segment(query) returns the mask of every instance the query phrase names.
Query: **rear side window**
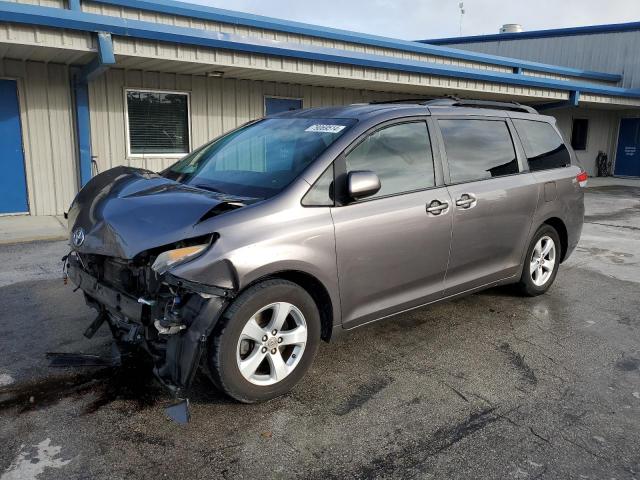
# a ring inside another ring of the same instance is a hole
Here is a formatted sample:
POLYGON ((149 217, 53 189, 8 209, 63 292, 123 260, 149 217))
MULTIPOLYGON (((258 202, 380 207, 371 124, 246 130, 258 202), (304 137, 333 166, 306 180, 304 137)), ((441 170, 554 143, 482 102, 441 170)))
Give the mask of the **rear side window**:
POLYGON ((537 171, 564 167, 570 164, 570 155, 562 139, 553 127, 549 123, 528 120, 514 119, 513 121, 517 132, 522 142, 524 150, 528 160, 530 171, 537 171))
POLYGON ((346 163, 347 171, 370 170, 377 174, 381 183, 381 190, 372 198, 423 189, 435 185, 433 160, 430 140, 425 122, 415 122, 395 125, 381 129, 370 135, 346 156, 346 163))
POLYGON ((457 183, 480 180, 518 173, 519 169, 512 139, 506 123, 502 121, 457 119, 455 120, 439 120, 439 124, 443 137, 449 168, 451 183, 457 183))

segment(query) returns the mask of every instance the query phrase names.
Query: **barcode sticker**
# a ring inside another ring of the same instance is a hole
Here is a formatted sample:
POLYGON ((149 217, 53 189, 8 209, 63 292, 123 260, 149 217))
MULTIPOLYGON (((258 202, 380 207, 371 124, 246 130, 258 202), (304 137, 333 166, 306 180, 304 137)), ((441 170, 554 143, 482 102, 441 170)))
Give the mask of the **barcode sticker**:
POLYGON ((314 124, 304 130, 308 132, 331 133, 338 133, 346 127, 342 125, 320 124, 314 124))

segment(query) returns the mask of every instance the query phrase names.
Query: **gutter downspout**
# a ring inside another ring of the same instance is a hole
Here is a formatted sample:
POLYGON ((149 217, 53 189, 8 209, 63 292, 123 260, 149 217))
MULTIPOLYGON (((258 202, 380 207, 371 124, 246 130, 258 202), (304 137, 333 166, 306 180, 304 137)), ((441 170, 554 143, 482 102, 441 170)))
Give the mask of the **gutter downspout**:
POLYGON ((77 148, 79 153, 79 167, 80 187, 84 186, 91 178, 92 174, 91 167, 91 144, 90 121, 89 108, 88 87, 88 83, 74 74, 73 83, 75 106, 77 148))
POLYGON ((97 56, 80 70, 74 73, 72 81, 72 87, 74 92, 77 148, 79 156, 80 187, 84 186, 92 177, 92 162, 89 96, 88 89, 89 81, 98 77, 116 63, 113 51, 113 45, 111 34, 100 31, 97 35, 98 52, 97 56))

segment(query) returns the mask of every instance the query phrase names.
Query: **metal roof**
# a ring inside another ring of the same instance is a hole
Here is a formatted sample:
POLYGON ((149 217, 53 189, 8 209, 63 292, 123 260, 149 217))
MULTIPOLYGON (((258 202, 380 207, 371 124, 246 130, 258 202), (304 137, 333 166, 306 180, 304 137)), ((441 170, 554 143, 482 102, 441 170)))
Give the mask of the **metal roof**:
POLYGON ((537 30, 530 31, 467 36, 432 39, 418 40, 416 42, 434 45, 441 45, 482 42, 487 42, 539 38, 557 37, 598 34, 640 30, 640 22, 596 25, 577 27, 537 30))
POLYGON ((99 33, 104 32, 120 36, 253 53, 347 65, 352 65, 392 71, 396 71, 472 80, 573 92, 577 91, 594 94, 640 98, 640 90, 622 88, 576 81, 553 79, 516 73, 508 73, 386 56, 297 43, 290 43, 274 40, 208 31, 197 29, 90 13, 79 11, 0 1, 0 21, 99 33))
MULTIPOLYGON (((427 54, 462 60, 472 61, 542 72, 571 76, 589 79, 617 82, 621 80, 621 75, 617 73, 591 71, 474 52, 404 40, 320 26, 234 11, 170 0, 94 0, 94 3, 103 4, 199 19, 289 33, 316 37, 371 46, 395 49, 409 52, 427 54)), ((70 6, 78 5, 80 0, 70 0, 70 6)))

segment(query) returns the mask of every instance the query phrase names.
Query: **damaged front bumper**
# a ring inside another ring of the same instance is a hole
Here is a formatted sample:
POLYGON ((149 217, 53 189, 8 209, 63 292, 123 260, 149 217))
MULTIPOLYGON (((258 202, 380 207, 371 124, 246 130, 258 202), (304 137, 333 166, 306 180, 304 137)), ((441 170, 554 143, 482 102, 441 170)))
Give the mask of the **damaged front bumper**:
POLYGON ((134 295, 115 281, 105 278, 105 269, 74 251, 65 259, 67 275, 73 283, 84 292, 87 304, 97 310, 99 316, 84 334, 90 338, 104 321, 108 324, 115 341, 120 349, 142 348, 150 354, 154 362, 154 374, 176 397, 181 397, 191 384, 207 346, 207 340, 234 294, 231 290, 199 284, 181 279, 168 273, 159 277, 147 267, 137 267, 143 271, 139 275, 153 280, 142 282, 144 289, 140 290, 140 282, 134 295))

